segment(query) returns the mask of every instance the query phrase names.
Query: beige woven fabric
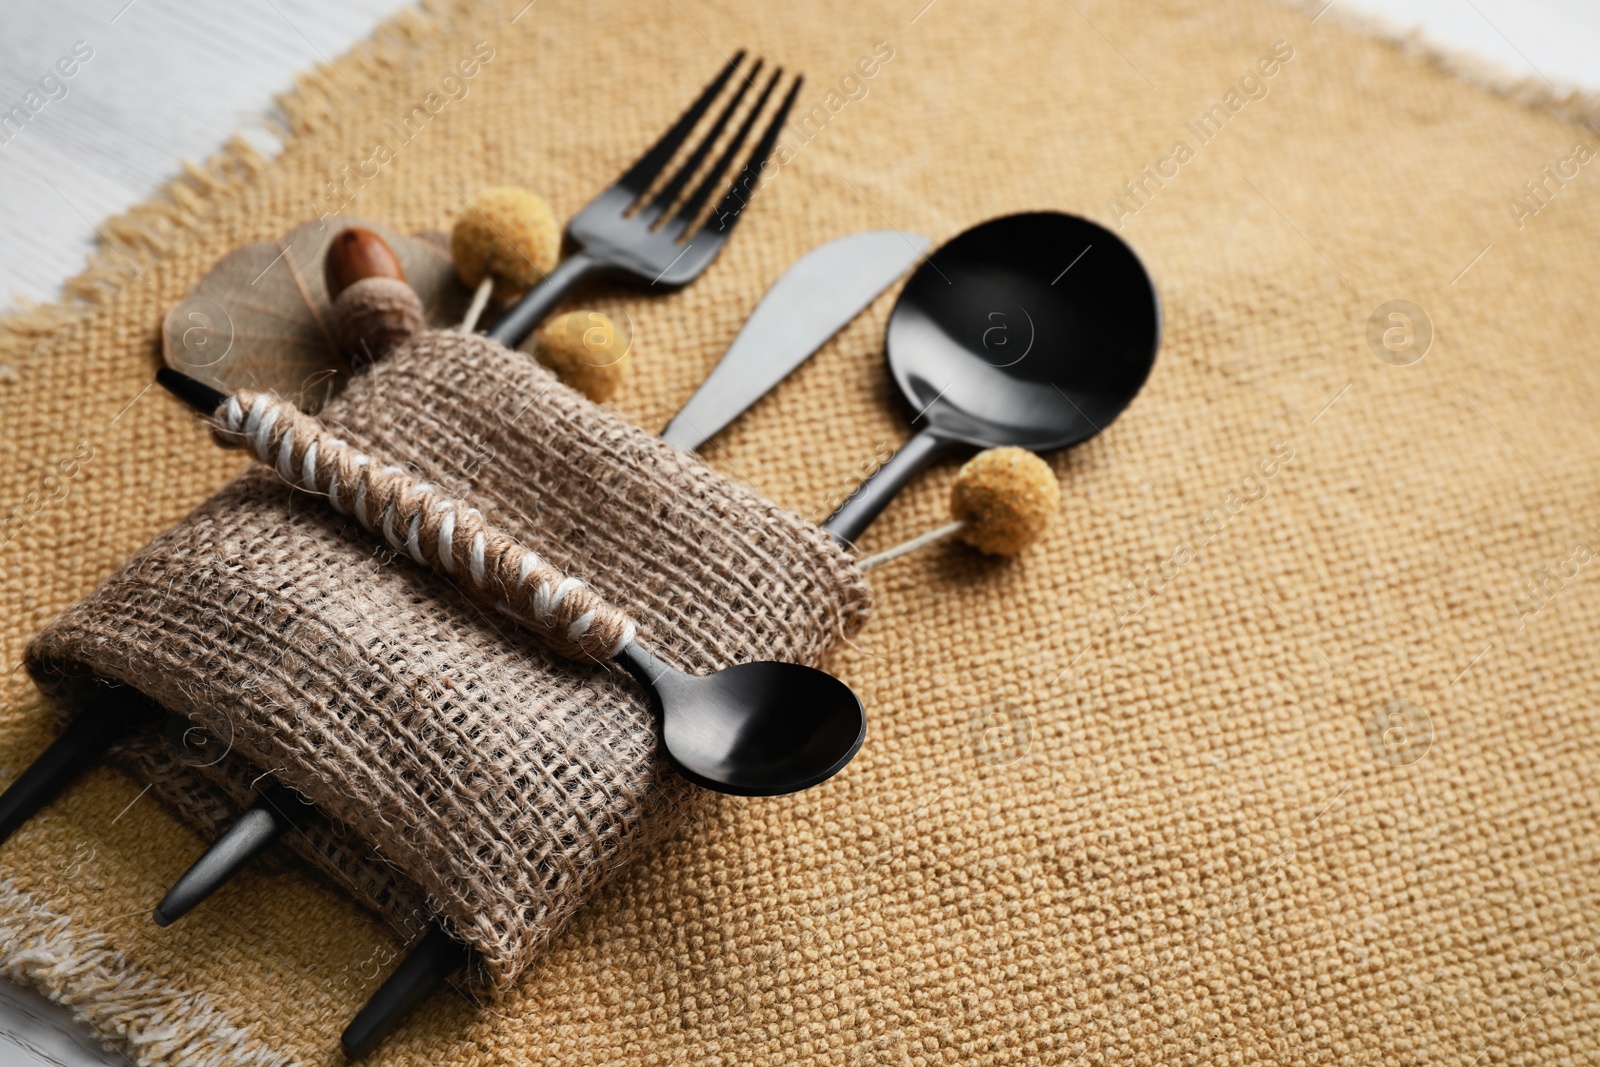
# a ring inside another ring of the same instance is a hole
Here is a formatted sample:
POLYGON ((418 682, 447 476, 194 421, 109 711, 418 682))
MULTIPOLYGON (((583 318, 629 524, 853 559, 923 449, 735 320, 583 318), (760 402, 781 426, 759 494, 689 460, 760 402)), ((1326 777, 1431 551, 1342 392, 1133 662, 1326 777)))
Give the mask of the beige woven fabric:
MULTIPOLYGON (((96 676, 134 686, 204 732, 210 742, 185 744, 169 769, 182 772, 189 752, 217 753, 192 768, 222 787, 268 775, 308 799, 331 825, 285 838, 402 930, 429 917, 408 912, 420 895, 479 953, 488 985, 502 993, 595 889, 674 830, 701 795, 669 768, 646 696, 619 667, 567 660, 536 634, 520 629, 446 575, 418 566, 313 494, 290 489, 274 472, 253 468, 155 541, 29 645, 29 667, 41 683, 79 704, 96 676)), ((829 536, 670 446, 597 409, 529 358, 483 338, 427 332, 356 381, 321 416, 351 446, 411 472, 482 509, 485 518, 630 611, 643 641, 670 662, 698 673, 754 659, 813 662, 865 619, 866 580, 829 536)), ((207 829, 209 802, 195 822, 207 829)))
MULTIPOLYGON (((1600 607, 1592 564, 1600 389, 1592 281, 1600 223, 1600 169, 1562 163, 1600 134, 1476 87, 1338 21, 1267 0, 933 2, 566 4, 516 1, 441 15, 309 77, 291 102, 296 136, 281 160, 185 181, 176 203, 106 226, 143 278, 110 252, 94 280, 118 284, 78 320, 48 316, 8 349, 0 503, 17 506, 85 440, 95 454, 2 550, 5 645, 15 664, 27 639, 238 469, 173 402, 145 388, 162 315, 219 254, 326 208, 330 180, 355 194, 349 210, 411 230, 446 226, 461 197, 493 184, 532 184, 566 218, 633 159, 738 46, 807 72, 801 103, 822 107, 708 274, 674 296, 595 287, 584 302, 631 318, 636 363, 613 408, 655 431, 705 376, 767 284, 819 240, 885 224, 944 238, 985 217, 1034 207, 1075 210, 1112 226, 1127 183, 1149 183, 1121 230, 1149 264, 1164 299, 1166 338, 1148 387, 1106 435, 1052 460, 1066 487, 1062 522, 1024 558, 1005 564, 950 544, 874 571, 874 621, 826 664, 865 697, 872 727, 858 759, 823 788, 782 800, 725 800, 600 894, 494 1008, 438 997, 397 1034, 376 1063, 1584 1063, 1600 1044, 1594 961, 1599 825, 1592 797, 1600 607), (1434 333, 1420 362, 1396 354, 1367 340, 1373 311, 1395 299, 1424 308, 1434 333), (483 39, 495 57, 407 143, 389 130, 483 39), (1204 143, 1185 127, 1220 103, 1232 117, 1204 143), (882 40, 894 51, 870 79, 843 80, 882 40), (1192 156, 1158 186, 1147 178, 1182 139, 1192 156), (1257 65, 1281 39, 1295 52, 1267 79, 1257 65), (347 181, 386 137, 394 159, 347 181)), ((6 968, 33 975, 159 1062, 193 1061, 239 1030, 264 1057, 337 1064, 334 1035, 392 965, 395 940, 367 914, 295 867, 251 872, 182 923, 156 932, 147 910, 201 847, 159 804, 123 773, 98 771, 1 849, 6 968), (24 964, 34 946, 66 963, 24 964)), ((779 503, 816 518, 909 430, 880 362, 887 295, 718 440, 711 463, 779 503)), ((912 485, 864 539, 872 552, 943 521, 954 461, 912 485)), ((20 671, 7 684, 0 753, 12 773, 45 744, 49 715, 20 671)))

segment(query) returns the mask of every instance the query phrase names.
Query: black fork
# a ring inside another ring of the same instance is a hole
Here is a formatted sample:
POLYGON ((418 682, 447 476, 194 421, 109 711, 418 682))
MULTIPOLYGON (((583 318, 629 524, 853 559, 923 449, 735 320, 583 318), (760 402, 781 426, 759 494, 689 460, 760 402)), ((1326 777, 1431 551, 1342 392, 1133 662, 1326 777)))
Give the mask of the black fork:
MULTIPOLYGON (((741 76, 737 73, 747 54, 740 50, 656 144, 568 223, 568 233, 580 247, 507 312, 488 335, 512 347, 518 345, 580 279, 598 273, 621 274, 668 288, 682 286, 700 274, 722 248, 754 190, 764 161, 769 155, 803 80, 796 76, 740 172, 730 179, 731 167, 765 111, 782 78, 781 68, 762 80, 763 61, 759 59, 741 76), (644 198, 722 95, 728 96, 716 117, 676 169, 648 199, 644 198), (706 164, 758 81, 757 96, 707 168, 706 164), (713 195, 724 182, 729 186, 716 207, 702 222, 701 216, 713 195)), ((215 891, 283 833, 292 821, 285 806, 260 802, 203 855, 156 910, 161 925, 172 922, 215 891)), ((215 408, 220 396, 190 396, 195 384, 166 374, 161 382, 207 412, 215 408)))
POLYGON ((804 79, 798 75, 774 110, 758 142, 736 175, 730 168, 773 97, 783 75, 781 67, 765 78, 755 99, 710 166, 704 167, 747 95, 761 77, 764 62, 758 58, 746 74, 734 78, 747 53, 741 50, 733 57, 665 135, 630 168, 567 223, 567 235, 578 248, 504 314, 487 335, 511 348, 521 343, 577 282, 596 273, 623 276, 665 289, 677 288, 696 278, 718 254, 747 205, 804 79), (646 195, 732 80, 736 84, 719 114, 676 170, 646 202, 646 195), (714 193, 725 185, 727 191, 702 222, 701 217, 714 193))
MULTIPOLYGON (((752 87, 758 83, 764 63, 759 58, 739 80, 718 115, 677 169, 646 202, 646 195, 735 76, 747 54, 741 49, 663 136, 630 168, 569 221, 566 233, 578 249, 509 309, 487 335, 510 348, 520 344, 578 282, 598 273, 626 277, 665 289, 677 288, 695 279, 719 253, 750 200, 804 79, 797 75, 769 118, 762 135, 736 176, 730 169, 780 84, 782 68, 772 71, 710 167, 701 171, 752 87), (720 184, 728 189, 703 222, 701 216, 720 184)), ((352 1058, 367 1054, 410 1011, 470 959, 470 952, 435 924, 426 933, 342 1034, 343 1050, 352 1058)))
MULTIPOLYGON (((804 79, 797 75, 773 110, 753 150, 735 175, 732 166, 772 100, 784 74, 780 67, 763 80, 760 58, 738 79, 719 113, 672 174, 644 199, 737 73, 747 54, 741 49, 657 143, 568 223, 567 233, 579 248, 503 316, 488 336, 513 347, 522 342, 578 281, 597 273, 626 277, 665 289, 677 288, 695 279, 719 253, 746 208, 804 79), (757 94, 709 167, 705 167, 748 95, 759 84, 757 94), (710 213, 701 218, 716 191, 727 189, 710 213)), ((104 692, 0 797, 1 842, 142 720, 157 717, 160 709, 129 689, 104 692)), ((296 822, 305 806, 290 795, 273 795, 257 804, 198 861, 156 910, 157 921, 165 926, 199 903, 296 822)), ((401 1017, 468 961, 470 953, 435 925, 347 1029, 342 1041, 348 1054, 359 1055, 373 1048, 401 1017)), ((199 397, 158 373, 165 386, 202 408, 206 397, 199 397)))
MULTIPOLYGON (((487 335, 511 348, 521 343, 579 281, 596 274, 622 275, 667 289, 680 287, 697 277, 719 253, 746 207, 804 79, 797 76, 773 113, 759 141, 736 177, 728 178, 732 164, 774 94, 783 72, 775 69, 710 168, 700 171, 765 65, 759 58, 739 81, 715 120, 677 169, 645 204, 644 197, 738 71, 747 53, 740 50, 659 141, 630 168, 568 222, 567 234, 578 248, 504 314, 487 335), (728 180, 728 189, 709 216, 691 230, 719 185, 728 180), (698 173, 699 182, 684 196, 698 173)), ((344 1052, 353 1059, 369 1052, 412 1010, 469 960, 470 952, 435 924, 426 933, 341 1035, 344 1052)))

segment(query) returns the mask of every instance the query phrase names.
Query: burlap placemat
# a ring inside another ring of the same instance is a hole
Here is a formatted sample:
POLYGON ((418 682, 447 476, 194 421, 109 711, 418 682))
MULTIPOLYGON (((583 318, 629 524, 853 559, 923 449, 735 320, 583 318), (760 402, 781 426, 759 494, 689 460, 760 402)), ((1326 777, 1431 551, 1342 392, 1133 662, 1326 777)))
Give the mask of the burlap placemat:
MULTIPOLYGON (((1551 1062, 1593 1055, 1599 1016, 1592 978, 1596 814, 1590 798, 1600 601, 1590 589, 1600 373, 1590 351, 1600 318, 1589 291, 1600 224, 1594 130, 1484 90, 1337 21, 1273 3, 923 3, 570 5, 513 1, 408 19, 304 82, 288 102, 295 136, 270 166, 240 149, 105 231, 115 244, 74 291, 88 306, 12 320, 6 349, 3 585, 6 655, 239 467, 149 384, 161 316, 223 251, 342 205, 409 230, 445 225, 464 194, 491 184, 530 183, 568 216, 650 141, 735 47, 748 46, 809 75, 787 157, 718 263, 687 291, 663 299, 600 291, 635 322, 638 360, 616 408, 652 430, 691 392, 781 269, 822 238, 885 224, 945 237, 986 216, 1059 207, 1117 225, 1146 258, 1165 298, 1166 342, 1146 391, 1108 434, 1055 461, 1067 488, 1064 516, 1046 542, 1011 564, 945 546, 875 573, 876 619, 832 664, 868 701, 873 731, 853 766, 825 787, 784 800, 731 800, 609 888, 493 1010, 438 997, 386 1045, 379 1062, 1551 1062), (445 81, 482 41, 494 52, 471 81, 445 81)), ((378 923, 299 868, 253 871, 175 928, 155 930, 148 910, 201 844, 118 771, 97 771, 0 850, 4 967, 79 1007, 107 1037, 151 1062, 337 1063, 336 1032, 393 963, 395 942, 378 923)), ((780 503, 817 517, 907 430, 879 360, 887 296, 719 441, 713 462, 780 503)), ((0 752, 11 775, 46 743, 48 713, 20 671, 8 675, 0 752)), ((867 535, 880 548, 942 520, 950 464, 915 485, 867 535)))

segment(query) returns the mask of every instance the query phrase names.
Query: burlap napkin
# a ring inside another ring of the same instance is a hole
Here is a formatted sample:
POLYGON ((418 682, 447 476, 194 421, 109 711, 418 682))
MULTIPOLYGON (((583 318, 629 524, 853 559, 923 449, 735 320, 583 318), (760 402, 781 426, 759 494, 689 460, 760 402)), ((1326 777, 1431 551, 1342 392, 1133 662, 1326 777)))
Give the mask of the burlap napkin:
MULTIPOLYGON (((30 644, 28 668, 70 711, 100 678, 132 686, 205 731, 209 744, 189 743, 167 761, 142 745, 134 763, 202 829, 215 824, 219 797, 192 780, 196 774, 237 805, 266 781, 291 786, 323 814, 309 834, 290 833, 288 842, 400 928, 417 927, 419 899, 479 954, 489 986, 504 991, 594 890, 675 829, 700 795, 668 766, 643 691, 618 668, 563 660, 510 622, 307 493, 288 488, 273 472, 254 467, 154 541, 30 644)), ((590 403, 529 358, 478 336, 426 332, 355 382, 322 416, 353 446, 401 465, 458 497, 635 616, 643 639, 669 662, 696 674, 759 658, 812 663, 865 619, 869 589, 849 557, 819 528, 590 403)))

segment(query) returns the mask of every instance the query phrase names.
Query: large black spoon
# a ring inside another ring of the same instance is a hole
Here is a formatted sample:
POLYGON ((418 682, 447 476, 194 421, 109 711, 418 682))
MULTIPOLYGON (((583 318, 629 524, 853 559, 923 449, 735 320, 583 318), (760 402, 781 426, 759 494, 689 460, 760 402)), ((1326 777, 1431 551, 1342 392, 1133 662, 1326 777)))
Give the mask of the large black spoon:
POLYGON ((908 481, 934 458, 954 448, 1016 446, 1043 452, 1075 445, 1099 433, 1125 409, 1147 379, 1160 343, 1160 309, 1155 287, 1139 258, 1116 234, 1086 219, 1051 211, 1004 216, 971 228, 936 250, 910 278, 893 309, 885 337, 890 373, 923 427, 822 525, 839 541, 852 544, 908 481))

